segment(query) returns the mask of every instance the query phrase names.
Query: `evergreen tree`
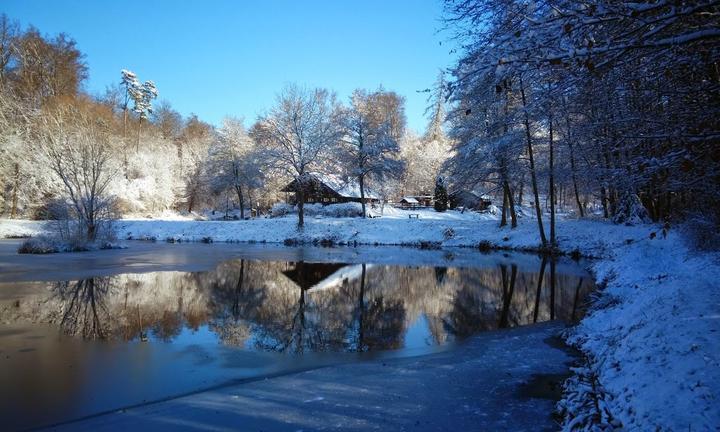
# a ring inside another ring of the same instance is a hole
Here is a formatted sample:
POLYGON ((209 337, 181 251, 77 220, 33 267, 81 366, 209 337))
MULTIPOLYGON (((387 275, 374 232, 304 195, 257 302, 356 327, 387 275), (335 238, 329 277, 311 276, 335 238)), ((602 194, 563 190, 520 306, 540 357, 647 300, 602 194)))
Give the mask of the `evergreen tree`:
POLYGON ((439 176, 436 181, 434 199, 434 207, 437 212, 443 212, 447 210, 448 204, 448 200, 447 191, 445 186, 443 177, 439 176))

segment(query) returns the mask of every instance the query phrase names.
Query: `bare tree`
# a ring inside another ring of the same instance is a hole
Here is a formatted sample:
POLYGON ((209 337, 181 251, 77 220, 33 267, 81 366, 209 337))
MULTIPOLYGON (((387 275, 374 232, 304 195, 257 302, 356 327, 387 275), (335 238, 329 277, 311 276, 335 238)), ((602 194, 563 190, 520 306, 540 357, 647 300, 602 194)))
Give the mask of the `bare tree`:
POLYGON ((297 182, 298 228, 304 227, 304 214, 305 188, 311 181, 311 172, 315 170, 320 171, 334 149, 336 149, 342 136, 341 113, 334 95, 324 89, 309 90, 290 84, 277 96, 276 105, 269 113, 260 119, 253 131, 254 138, 268 146, 269 161, 274 167, 284 172, 297 182))
POLYGON ((108 186, 116 171, 114 157, 114 146, 107 119, 95 109, 81 101, 48 108, 38 118, 34 137, 41 153, 47 161, 48 167, 61 180, 72 210, 71 214, 78 219, 78 235, 89 241, 95 241, 103 224, 109 219, 113 200, 106 194, 108 186))

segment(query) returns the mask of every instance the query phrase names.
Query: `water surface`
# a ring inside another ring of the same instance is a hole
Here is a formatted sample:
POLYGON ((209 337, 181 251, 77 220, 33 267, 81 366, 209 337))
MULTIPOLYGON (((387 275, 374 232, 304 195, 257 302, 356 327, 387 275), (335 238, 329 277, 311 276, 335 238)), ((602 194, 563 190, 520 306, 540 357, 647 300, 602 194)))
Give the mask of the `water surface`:
MULTIPOLYGON (((477 333, 556 319, 571 321, 580 317, 585 296, 593 288, 591 278, 576 264, 568 260, 553 262, 531 255, 488 254, 449 259, 446 252, 434 251, 434 264, 430 254, 415 260, 422 265, 412 265, 412 250, 385 248, 367 263, 369 254, 356 250, 354 255, 317 248, 270 248, 258 245, 227 253, 233 258, 208 260, 202 271, 158 271, 142 273, 118 273, 116 266, 108 274, 88 277, 86 268, 67 280, 47 280, 47 274, 20 274, 17 281, 0 284, 0 416, 10 420, 10 428, 23 428, 58 422, 248 379, 375 357, 416 355, 443 349, 477 333)), ((210 250, 203 245, 185 245, 179 249, 167 249, 170 256, 180 250, 187 257, 210 250)), ((74 274, 70 268, 53 274, 65 276, 74 274)), ((172 263, 178 259, 166 255, 162 259, 172 263)))

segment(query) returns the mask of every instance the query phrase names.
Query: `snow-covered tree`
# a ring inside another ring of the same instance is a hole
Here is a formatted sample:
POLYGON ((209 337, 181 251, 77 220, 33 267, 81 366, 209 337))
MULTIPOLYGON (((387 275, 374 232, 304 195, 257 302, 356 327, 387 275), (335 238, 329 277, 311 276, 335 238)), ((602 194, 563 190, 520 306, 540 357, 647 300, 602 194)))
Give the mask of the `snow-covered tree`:
POLYGON ((139 90, 141 86, 140 82, 139 82, 135 73, 124 68, 121 72, 121 87, 123 90, 122 100, 123 120, 123 135, 127 136, 127 127, 129 108, 130 110, 129 104, 131 100, 134 100, 135 96, 140 94, 139 90))
POLYGON ((242 120, 234 118, 225 118, 223 124, 217 132, 217 138, 209 150, 210 168, 210 176, 212 185, 216 192, 220 192, 230 189, 237 195, 240 211, 240 217, 244 219, 245 204, 250 192, 262 186, 264 175, 262 169, 263 156, 261 150, 256 145, 245 129, 242 120))
POLYGON ((358 179, 363 216, 367 215, 365 204, 365 193, 366 181, 370 179, 382 181, 389 177, 398 176, 402 173, 403 165, 399 159, 400 147, 399 143, 405 129, 404 99, 395 93, 381 90, 371 93, 361 90, 356 90, 351 97, 350 106, 345 113, 345 133, 344 144, 349 157, 349 163, 351 174, 358 179))
POLYGON ((268 114, 262 116, 253 131, 254 138, 267 147, 268 160, 275 168, 284 172, 297 182, 298 227, 304 227, 304 215, 305 187, 311 180, 311 172, 326 170, 326 164, 332 153, 336 151, 343 134, 341 111, 334 95, 324 89, 307 89, 294 85, 288 85, 278 94, 275 105, 268 114))
POLYGON ((105 193, 116 172, 113 136, 109 133, 107 120, 90 106, 80 102, 75 104, 66 104, 46 109, 36 120, 33 137, 50 170, 54 173, 64 186, 64 195, 71 205, 70 215, 75 217, 78 222, 79 235, 90 242, 95 240, 104 222, 111 217, 113 199, 105 193))

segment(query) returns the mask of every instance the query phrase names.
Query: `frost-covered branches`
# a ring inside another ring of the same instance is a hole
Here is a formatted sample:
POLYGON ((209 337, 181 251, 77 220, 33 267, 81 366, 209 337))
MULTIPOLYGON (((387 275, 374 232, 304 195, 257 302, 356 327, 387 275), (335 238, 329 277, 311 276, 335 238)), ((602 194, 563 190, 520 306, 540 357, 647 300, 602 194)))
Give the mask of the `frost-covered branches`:
POLYGON ((393 92, 388 92, 381 89, 371 93, 361 90, 356 90, 351 97, 350 108, 346 110, 344 118, 345 135, 344 142, 351 174, 358 179, 363 215, 366 215, 365 206, 365 188, 367 178, 373 178, 379 180, 394 176, 399 177, 403 169, 403 162, 397 158, 400 151, 399 142, 404 133, 405 124, 404 107, 404 99, 393 92))
POLYGON ((87 240, 94 241, 103 222, 110 218, 112 198, 105 194, 116 171, 114 156, 114 144, 109 130, 107 121, 90 107, 79 104, 65 104, 48 109, 37 118, 38 123, 34 129, 36 142, 47 163, 48 168, 57 176, 64 186, 64 192, 72 207, 72 214, 78 219, 81 232, 87 240))
POLYGON ((217 133, 217 137, 209 151, 211 181, 216 192, 221 192, 231 188, 237 196, 240 209, 240 217, 244 218, 245 203, 250 191, 262 186, 264 176, 262 165, 264 159, 262 151, 257 147, 245 129, 242 120, 232 118, 226 118, 217 133))
POLYGON ((707 0, 691 2, 617 2, 604 0, 527 2, 512 0, 446 0, 447 26, 464 48, 463 56, 453 70, 454 79, 449 86, 458 109, 454 119, 454 134, 464 136, 465 146, 483 134, 484 124, 470 125, 463 113, 471 117, 488 108, 488 99, 474 96, 491 92, 507 96, 510 116, 507 133, 514 133, 518 127, 525 130, 530 172, 548 179, 548 196, 568 181, 581 216, 589 199, 600 200, 606 218, 627 207, 619 203, 635 193, 655 221, 681 215, 686 209, 711 207, 720 219, 717 147, 720 136, 720 77, 716 63, 720 53, 720 2, 707 0))
POLYGON ((298 183, 297 197, 298 201, 298 224, 301 228, 304 223, 303 205, 305 197, 303 185, 310 180, 310 171, 325 171, 330 158, 337 148, 343 133, 340 110, 334 95, 323 89, 309 90, 290 84, 277 96, 276 103, 269 113, 261 117, 253 131, 254 138, 267 147, 268 160, 276 169, 284 172, 298 183))

